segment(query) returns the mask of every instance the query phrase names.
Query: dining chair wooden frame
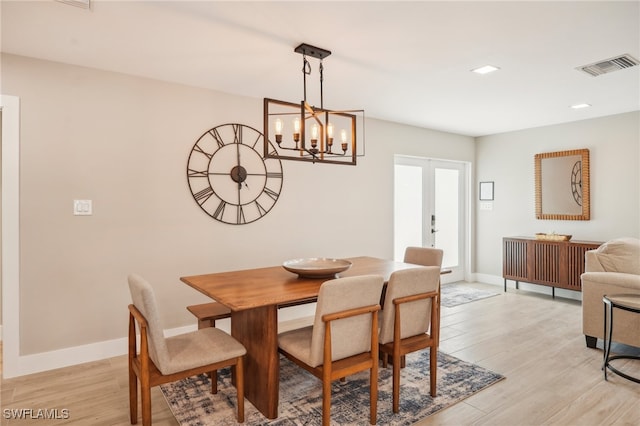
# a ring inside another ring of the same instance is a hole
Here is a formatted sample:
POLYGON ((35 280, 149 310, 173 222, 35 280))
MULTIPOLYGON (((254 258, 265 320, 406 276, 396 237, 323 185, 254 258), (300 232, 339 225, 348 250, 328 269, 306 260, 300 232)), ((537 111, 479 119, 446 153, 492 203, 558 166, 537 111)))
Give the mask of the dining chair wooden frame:
POLYGON ((331 385, 332 381, 369 369, 370 373, 370 424, 376 424, 377 414, 378 384, 378 311, 382 308, 377 304, 323 315, 321 320, 325 323, 323 354, 323 364, 313 368, 280 348, 280 353, 302 368, 322 380, 323 389, 322 412, 322 426, 329 426, 330 422, 331 394, 331 385), (332 361, 331 322, 366 314, 370 314, 372 318, 371 323, 371 351, 339 360, 332 361))
MULTIPOLYGON (((239 423, 244 423, 244 355, 214 363, 166 375, 161 373, 149 356, 148 325, 146 318, 134 305, 130 304, 128 347, 130 419, 132 424, 137 424, 138 418, 138 380, 140 384, 142 418, 143 426, 148 426, 152 425, 151 396, 151 388, 166 383, 174 382, 191 376, 211 372, 229 366, 235 369, 237 397, 237 419, 239 423), (140 352, 137 348, 136 321, 140 330, 140 352)), ((212 381, 212 393, 216 393, 217 388, 214 381, 212 381)))
POLYGON ((388 359, 388 355, 391 355, 393 360, 393 399, 392 408, 394 413, 399 413, 400 372, 400 368, 404 366, 404 355, 426 348, 430 348, 430 396, 436 397, 437 367, 437 357, 439 326, 439 316, 437 307, 439 304, 439 291, 433 291, 394 299, 392 302, 394 306, 394 336, 393 341, 385 344, 381 344, 379 349, 382 355, 383 368, 387 366, 388 359), (430 332, 401 339, 401 307, 403 304, 431 298, 431 303, 430 332))

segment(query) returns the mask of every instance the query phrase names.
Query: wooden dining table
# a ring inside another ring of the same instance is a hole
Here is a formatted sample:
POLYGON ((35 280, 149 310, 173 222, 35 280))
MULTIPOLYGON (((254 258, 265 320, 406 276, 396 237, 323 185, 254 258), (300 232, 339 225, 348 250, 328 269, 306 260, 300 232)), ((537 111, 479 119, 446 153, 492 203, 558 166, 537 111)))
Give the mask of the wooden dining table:
MULTIPOLYGON (((181 281, 229 308, 231 312, 231 335, 243 344, 247 351, 245 366, 245 396, 266 418, 275 419, 278 415, 279 378, 278 329, 278 307, 314 302, 317 298, 321 284, 328 279, 304 278, 286 270, 281 266, 268 267, 181 277, 181 281)), ((336 275, 340 277, 358 276, 371 274, 383 276, 386 283, 394 271, 418 267, 418 265, 370 257, 354 257, 346 259, 353 263, 349 269, 336 275)))

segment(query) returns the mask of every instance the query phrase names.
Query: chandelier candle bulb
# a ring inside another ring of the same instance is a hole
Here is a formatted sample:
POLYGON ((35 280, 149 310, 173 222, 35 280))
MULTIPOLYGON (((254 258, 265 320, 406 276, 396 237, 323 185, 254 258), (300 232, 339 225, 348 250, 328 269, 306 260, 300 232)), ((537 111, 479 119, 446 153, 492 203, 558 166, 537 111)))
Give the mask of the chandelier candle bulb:
POLYGON ((315 124, 312 126, 311 133, 311 144, 314 149, 317 145, 318 133, 318 126, 319 125, 315 124))
POLYGON ((347 148, 347 133, 345 129, 342 129, 341 132, 341 144, 342 150, 346 152, 347 148))
POLYGON ((327 132, 329 137, 332 138, 333 138, 333 136, 334 128, 332 123, 329 123, 327 126, 327 132))
POLYGON ((283 125, 284 127, 282 120, 278 118, 278 119, 275 120, 275 131, 276 141, 279 145, 282 141, 282 137, 283 125))
POLYGON ((297 147, 297 143, 299 142, 300 138, 300 120, 297 116, 294 120, 293 125, 294 129, 293 138, 296 143, 296 149, 297 147))
POLYGON ((332 123, 329 123, 327 126, 327 139, 328 151, 331 152, 331 148, 333 144, 333 138, 334 128, 332 123))

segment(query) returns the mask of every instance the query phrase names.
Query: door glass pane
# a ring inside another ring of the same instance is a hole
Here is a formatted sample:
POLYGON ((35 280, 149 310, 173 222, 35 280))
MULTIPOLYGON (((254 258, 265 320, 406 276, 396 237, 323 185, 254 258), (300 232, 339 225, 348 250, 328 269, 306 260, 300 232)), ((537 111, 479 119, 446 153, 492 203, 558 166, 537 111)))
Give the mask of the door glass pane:
POLYGON ((438 231, 435 234, 435 247, 443 250, 443 262, 442 266, 448 268, 454 267, 459 265, 459 249, 458 245, 459 239, 459 196, 458 192, 459 184, 459 171, 453 169, 435 168, 434 172, 435 188, 435 229, 438 231))
POLYGON ((407 246, 422 246, 423 231, 422 206, 423 189, 422 184, 422 167, 395 164, 395 169, 394 192, 394 258, 397 260, 402 260, 404 256, 404 251, 407 246))

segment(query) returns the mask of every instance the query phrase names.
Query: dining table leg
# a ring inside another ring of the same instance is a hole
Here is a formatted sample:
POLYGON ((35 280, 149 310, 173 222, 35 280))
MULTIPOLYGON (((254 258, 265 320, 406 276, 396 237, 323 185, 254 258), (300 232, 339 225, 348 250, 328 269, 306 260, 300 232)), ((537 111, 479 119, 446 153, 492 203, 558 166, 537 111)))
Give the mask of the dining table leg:
POLYGON ((277 305, 271 305, 244 310, 231 312, 231 335, 244 345, 247 351, 244 373, 245 381, 245 396, 267 419, 276 419, 278 414, 279 378, 279 363, 277 325, 277 305))

